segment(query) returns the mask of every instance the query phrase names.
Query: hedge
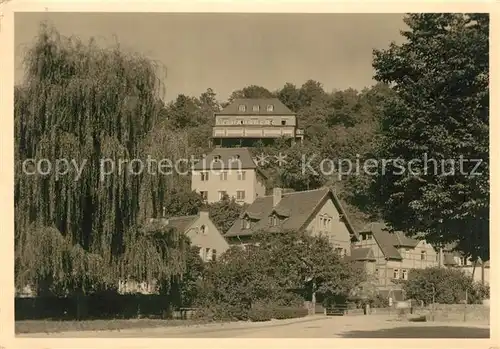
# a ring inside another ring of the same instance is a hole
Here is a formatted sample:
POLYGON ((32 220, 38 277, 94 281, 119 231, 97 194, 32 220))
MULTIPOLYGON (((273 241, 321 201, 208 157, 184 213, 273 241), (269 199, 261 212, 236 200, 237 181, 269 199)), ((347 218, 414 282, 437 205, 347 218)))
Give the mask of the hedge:
POLYGON ((286 319, 304 317, 308 315, 308 310, 304 308, 298 307, 273 307, 258 307, 250 309, 248 316, 249 319, 254 322, 263 321, 268 321, 272 319, 286 319))

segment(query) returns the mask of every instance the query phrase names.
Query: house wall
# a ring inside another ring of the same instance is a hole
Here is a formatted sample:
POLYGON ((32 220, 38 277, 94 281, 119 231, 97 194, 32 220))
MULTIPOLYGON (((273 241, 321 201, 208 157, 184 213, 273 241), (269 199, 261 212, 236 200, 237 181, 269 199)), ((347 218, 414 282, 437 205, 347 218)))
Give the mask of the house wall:
POLYGON ((434 267, 438 266, 439 262, 438 258, 438 254, 434 248, 424 240, 421 240, 415 248, 411 248, 407 247, 399 248, 398 250, 403 259, 401 264, 401 268, 410 269, 414 268, 417 269, 423 269, 429 267, 434 267))
MULTIPOLYGON (((415 248, 408 247, 400 248, 398 250, 403 260, 386 260, 383 253, 374 237, 368 234, 367 237, 355 243, 354 247, 369 247, 372 251, 375 258, 376 258, 374 274, 379 286, 384 287, 391 287, 395 285, 392 281, 395 277, 401 279, 407 277, 409 270, 413 268, 417 269, 438 266, 438 254, 432 246, 423 240, 419 242, 415 248), (424 253, 424 259, 422 259, 422 250, 424 253)), ((367 273, 372 271, 367 269, 367 273)), ((365 265, 369 268, 369 264, 365 265)))
POLYGON ((209 218, 208 212, 201 212, 199 218, 190 226, 186 232, 186 235, 191 239, 192 245, 200 247, 200 257, 205 261, 210 261, 214 250, 217 258, 229 248, 229 244, 222 235, 217 228, 209 218), (203 225, 207 228, 204 233, 201 228, 203 225))
POLYGON ((350 255, 350 235, 346 225, 342 220, 341 222, 339 213, 332 200, 328 199, 324 204, 319 211, 307 226, 306 230, 310 231, 314 235, 326 235, 331 243, 337 248, 341 248, 344 255, 350 255), (331 224, 327 227, 320 225, 320 217, 326 217, 331 218, 331 224))
POLYGON ((238 179, 238 171, 234 169, 227 171, 227 179, 221 178, 220 171, 215 170, 209 171, 208 180, 204 181, 201 180, 201 172, 208 172, 196 170, 192 172, 191 186, 196 192, 205 191, 208 193, 207 202, 211 203, 219 201, 219 191, 225 191, 231 197, 237 198, 237 191, 241 190, 245 192, 245 199, 236 202, 252 204, 256 197, 265 195, 265 186, 263 181, 254 169, 245 169, 245 179, 243 180, 238 179))

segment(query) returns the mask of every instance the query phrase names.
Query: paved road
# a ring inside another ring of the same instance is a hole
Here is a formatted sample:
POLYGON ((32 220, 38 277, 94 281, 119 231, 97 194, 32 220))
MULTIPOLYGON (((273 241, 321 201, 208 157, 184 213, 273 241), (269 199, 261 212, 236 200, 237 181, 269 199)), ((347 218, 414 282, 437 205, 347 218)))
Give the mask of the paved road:
POLYGON ((177 327, 123 330, 118 332, 71 332, 53 334, 29 335, 24 335, 20 337, 84 337, 119 338, 130 337, 165 338, 489 338, 489 326, 469 323, 416 323, 397 321, 385 315, 372 315, 368 316, 355 316, 333 317, 317 316, 301 319, 282 320, 263 323, 238 323, 205 325, 193 327, 177 327))

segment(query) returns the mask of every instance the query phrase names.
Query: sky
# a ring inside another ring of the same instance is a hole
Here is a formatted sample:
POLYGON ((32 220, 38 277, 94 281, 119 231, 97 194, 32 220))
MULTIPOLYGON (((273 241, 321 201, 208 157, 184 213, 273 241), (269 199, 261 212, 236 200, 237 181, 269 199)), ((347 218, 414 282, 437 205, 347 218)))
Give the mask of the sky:
POLYGON ((93 36, 101 46, 113 45, 115 36, 124 49, 142 54, 156 61, 165 67, 167 72, 163 82, 166 88, 166 100, 174 100, 179 93, 197 97, 208 88, 213 88, 219 100, 226 100, 233 91, 249 85, 258 85, 274 91, 289 82, 299 86, 309 79, 321 82, 326 91, 351 88, 360 89, 373 84, 372 49, 386 49, 391 42, 402 42, 400 30, 404 29, 403 14, 307 14, 185 13, 21 13, 15 14, 15 83, 23 82, 23 53, 36 37, 41 21, 49 21, 63 36, 77 36, 86 42, 93 36))

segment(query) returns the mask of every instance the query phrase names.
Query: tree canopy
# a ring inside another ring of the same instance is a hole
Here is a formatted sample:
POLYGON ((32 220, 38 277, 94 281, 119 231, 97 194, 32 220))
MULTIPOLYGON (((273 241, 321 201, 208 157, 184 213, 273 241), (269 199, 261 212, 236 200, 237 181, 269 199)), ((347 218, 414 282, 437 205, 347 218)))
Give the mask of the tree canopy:
POLYGON ((387 50, 375 51, 373 65, 376 71, 376 79, 391 85, 396 94, 385 102, 381 123, 381 138, 376 151, 379 159, 400 159, 406 164, 413 160, 411 173, 407 170, 403 174, 396 163, 389 163, 384 173, 380 173, 373 187, 374 195, 384 219, 395 229, 410 233, 423 233, 427 241, 437 244, 457 243, 457 248, 473 258, 489 259, 489 16, 485 14, 410 14, 404 19, 409 29, 401 33, 407 41, 400 45, 392 44, 387 50))

